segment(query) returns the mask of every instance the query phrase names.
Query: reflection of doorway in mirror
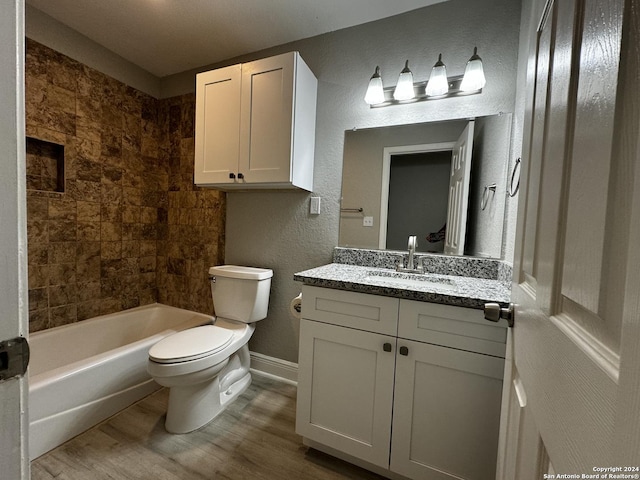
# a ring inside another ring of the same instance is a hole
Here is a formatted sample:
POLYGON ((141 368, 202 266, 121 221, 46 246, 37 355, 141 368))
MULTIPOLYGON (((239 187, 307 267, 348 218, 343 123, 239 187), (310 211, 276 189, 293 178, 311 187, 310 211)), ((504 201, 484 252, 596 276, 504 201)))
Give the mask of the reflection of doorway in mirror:
POLYGON ((416 251, 462 255, 465 244, 471 161, 473 147, 474 121, 469 121, 456 141, 451 142, 391 147, 384 147, 381 198, 381 225, 379 239, 379 248, 402 250, 408 236, 415 235, 419 238, 416 251), (436 239, 445 236, 443 245, 436 239))
POLYGON ((444 249, 444 238, 438 241, 428 241, 427 237, 433 239, 433 234, 439 232, 447 221, 449 178, 451 168, 452 150, 443 150, 391 155, 389 174, 388 207, 386 229, 386 244, 384 248, 396 250, 406 249, 408 235, 416 235, 418 239, 417 251, 423 252, 442 253, 444 249))

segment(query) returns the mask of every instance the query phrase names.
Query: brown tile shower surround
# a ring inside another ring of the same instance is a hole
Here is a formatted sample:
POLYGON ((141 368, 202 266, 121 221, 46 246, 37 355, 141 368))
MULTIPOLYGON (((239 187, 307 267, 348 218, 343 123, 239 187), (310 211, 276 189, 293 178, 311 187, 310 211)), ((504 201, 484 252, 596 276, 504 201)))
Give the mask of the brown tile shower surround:
POLYGON ((30 328, 32 332, 158 301, 162 303, 205 313, 212 313, 207 269, 223 262, 226 197, 222 192, 197 188, 193 184, 194 129, 195 96, 187 95, 161 100, 149 96, 34 41, 26 39, 26 134, 30 137, 64 146, 64 193, 27 190, 27 218, 30 328))

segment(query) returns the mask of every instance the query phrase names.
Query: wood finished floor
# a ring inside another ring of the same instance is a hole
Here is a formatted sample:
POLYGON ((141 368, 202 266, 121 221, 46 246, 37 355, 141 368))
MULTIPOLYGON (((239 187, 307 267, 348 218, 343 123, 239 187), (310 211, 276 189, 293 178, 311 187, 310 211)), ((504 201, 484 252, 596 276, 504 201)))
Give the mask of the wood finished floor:
POLYGON ((197 431, 184 435, 170 435, 164 429, 164 418, 168 397, 168 389, 163 389, 121 412, 108 420, 33 461, 31 465, 31 480, 99 480, 103 479, 186 480, 195 479, 264 480, 327 480, 350 479, 379 480, 384 478, 304 446, 301 437, 294 433, 296 387, 258 375, 254 375, 252 386, 215 420, 197 431))

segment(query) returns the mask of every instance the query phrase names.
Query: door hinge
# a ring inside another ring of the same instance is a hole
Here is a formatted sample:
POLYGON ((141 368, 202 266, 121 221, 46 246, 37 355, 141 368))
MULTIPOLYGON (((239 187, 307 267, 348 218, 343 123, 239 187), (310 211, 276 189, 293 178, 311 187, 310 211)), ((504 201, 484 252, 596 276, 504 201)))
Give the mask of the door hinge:
POLYGON ((27 339, 23 337, 19 337, 0 342, 0 382, 16 377, 22 376, 26 373, 30 356, 30 349, 27 339))

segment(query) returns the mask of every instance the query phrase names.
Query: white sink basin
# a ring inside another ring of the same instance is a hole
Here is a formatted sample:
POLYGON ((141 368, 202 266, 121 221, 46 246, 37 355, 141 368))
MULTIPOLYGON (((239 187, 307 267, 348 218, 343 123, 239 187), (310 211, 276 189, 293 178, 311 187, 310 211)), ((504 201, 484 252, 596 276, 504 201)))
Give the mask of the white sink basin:
POLYGON ((401 287, 408 287, 431 288, 452 290, 456 288, 455 282, 447 279, 431 277, 423 274, 415 274, 395 272, 368 272, 366 279, 369 282, 384 285, 395 285, 401 287))

